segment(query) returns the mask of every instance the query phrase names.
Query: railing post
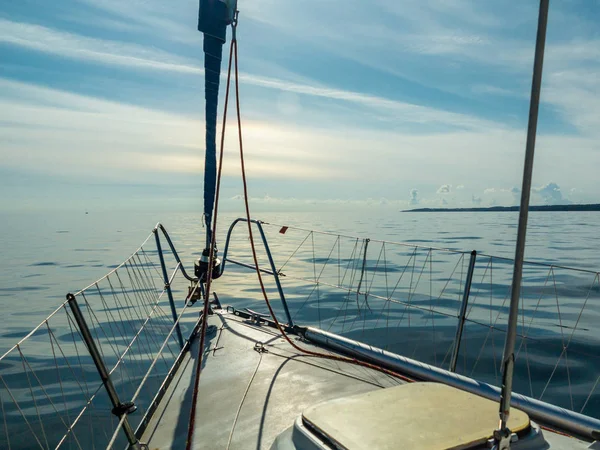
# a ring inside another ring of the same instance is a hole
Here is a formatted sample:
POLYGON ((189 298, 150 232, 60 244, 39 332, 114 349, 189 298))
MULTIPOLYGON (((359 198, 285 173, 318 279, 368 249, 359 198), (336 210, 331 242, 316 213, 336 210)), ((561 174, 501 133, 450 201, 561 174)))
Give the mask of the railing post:
POLYGON ((185 267, 182 262, 165 227, 159 222, 155 228, 161 230, 165 238, 176 261, 176 262, 180 264, 180 269, 183 275, 187 280, 192 282, 197 281, 197 279, 189 275, 185 269, 185 267))
MULTIPOLYGON (((136 410, 135 406, 132 402, 125 403, 121 403, 116 390, 112 382, 108 371, 104 363, 87 324, 79 306, 75 296, 69 292, 66 297, 85 344, 93 360, 108 395, 113 406, 112 413, 121 419, 123 415, 126 415, 136 410)), ((140 444, 126 417, 123 422, 122 427, 131 449, 140 449, 140 444)))
POLYGON ((177 313, 172 293, 169 279, 165 263, 157 227, 153 231, 155 235, 157 249, 160 261, 164 282, 165 289, 167 292, 171 311, 172 315, 176 328, 177 337, 181 348, 183 349, 184 343, 179 323, 176 321, 178 320, 177 313))
POLYGON ((226 262, 228 261, 227 257, 231 239, 232 233, 235 227, 239 222, 246 221, 246 219, 241 218, 237 218, 239 219, 234 220, 230 226, 226 237, 226 241, 223 254, 223 259, 221 265, 221 273, 223 273, 225 269, 226 262))
MULTIPOLYGON (((293 327, 293 323, 281 284, 277 270, 269 247, 268 242, 260 221, 254 219, 249 222, 256 224, 260 233, 263 243, 276 284, 277 289, 284 308, 289 327, 293 327)), ((225 269, 225 265, 228 260, 228 253, 232 231, 239 222, 247 222, 247 218, 237 218, 231 225, 228 231, 223 255, 223 259, 221 267, 221 274, 225 269)), ((257 269, 254 267, 245 266, 250 268, 257 269)))
POLYGON ((285 296, 282 288, 277 270, 274 262, 272 256, 268 243, 260 221, 252 221, 255 222, 259 230, 265 249, 274 277, 276 284, 283 306, 288 321, 288 325, 291 327, 293 326, 293 322, 290 314, 285 296))
POLYGON ((469 296, 471 287, 477 251, 473 250, 471 253, 464 289, 463 296, 457 327, 454 347, 449 369, 451 372, 455 372, 459 354, 459 352, 467 309, 469 296))

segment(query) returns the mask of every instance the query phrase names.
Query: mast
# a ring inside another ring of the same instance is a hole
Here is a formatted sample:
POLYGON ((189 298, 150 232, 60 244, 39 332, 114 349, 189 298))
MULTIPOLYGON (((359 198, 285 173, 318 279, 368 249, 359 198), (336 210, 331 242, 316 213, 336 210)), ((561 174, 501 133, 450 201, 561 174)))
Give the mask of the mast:
POLYGON ((223 45, 226 41, 226 29, 233 21, 237 0, 200 0, 199 11, 198 30, 204 34, 203 48, 205 55, 204 63, 205 79, 205 119, 206 123, 205 144, 204 191, 204 200, 203 217, 207 230, 205 248, 210 246, 212 230, 212 218, 215 198, 217 167, 216 160, 216 138, 218 99, 223 45))
POLYGON ((495 448, 502 449, 509 449, 511 433, 507 426, 509 416, 513 379, 516 335, 524 256, 534 156, 539 106, 547 23, 549 4, 549 0, 540 0, 538 23, 531 92, 529 117, 522 185, 517 239, 511 291, 511 298, 508 325, 502 364, 502 385, 499 414, 500 418, 499 428, 494 434, 495 448))

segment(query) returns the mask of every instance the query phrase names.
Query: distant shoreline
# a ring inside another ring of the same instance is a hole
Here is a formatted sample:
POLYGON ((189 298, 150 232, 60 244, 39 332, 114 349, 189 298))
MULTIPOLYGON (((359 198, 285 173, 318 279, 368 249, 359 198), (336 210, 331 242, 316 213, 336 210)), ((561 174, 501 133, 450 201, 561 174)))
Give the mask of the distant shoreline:
MULTIPOLYGON (((420 208, 407 210, 403 210, 400 212, 515 212, 519 211, 519 206, 510 206, 506 207, 502 206, 494 206, 490 207, 453 208, 420 208)), ((600 204, 568 204, 564 205, 536 205, 530 206, 529 211, 562 212, 600 211, 600 204)))

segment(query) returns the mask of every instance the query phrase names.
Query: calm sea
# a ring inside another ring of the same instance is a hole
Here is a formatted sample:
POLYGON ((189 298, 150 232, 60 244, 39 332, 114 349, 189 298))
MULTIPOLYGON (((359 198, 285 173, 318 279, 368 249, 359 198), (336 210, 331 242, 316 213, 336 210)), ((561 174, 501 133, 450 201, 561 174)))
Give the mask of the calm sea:
MULTIPOLYGON (((64 299, 67 292, 78 290, 101 276, 132 253, 159 220, 170 232, 185 263, 191 265, 196 253, 203 248, 204 231, 199 214, 170 213, 166 215, 151 213, 123 213, 58 214, 32 213, 0 214, 4 229, 0 236, 0 319, 4 325, 0 337, 0 348, 5 348, 14 338, 5 341, 7 333, 20 334, 36 325, 64 299)), ((360 237, 469 251, 474 250, 498 256, 513 258, 516 233, 517 213, 393 213, 381 215, 363 211, 359 214, 345 213, 260 213, 257 218, 269 222, 360 237)), ((600 213, 535 212, 530 214, 526 255, 528 260, 600 271, 600 213)), ((221 234, 238 215, 222 214, 221 234)), ((295 247, 291 245, 274 257, 285 260, 295 247)))
MULTIPOLYGON (((284 272, 283 283, 292 316, 299 324, 314 324, 443 367, 447 367, 471 249, 478 252, 469 303, 469 316, 457 371, 498 384, 512 262, 515 247, 517 213, 412 213, 363 211, 355 213, 260 213, 255 217, 273 225, 264 225, 276 264, 284 272), (279 232, 282 225, 332 233, 327 235, 290 228, 285 234, 279 232)), ((525 267, 521 315, 517 391, 599 417, 600 395, 597 391, 600 344, 600 293, 596 271, 600 269, 600 213, 535 212, 530 214, 526 259, 534 263, 525 267)), ((4 228, 0 238, 0 354, 9 348, 60 304, 68 292, 76 291, 108 272, 135 250, 159 220, 167 227, 184 262, 189 268, 203 247, 204 232, 199 214, 118 213, 58 214, 32 213, 0 214, 4 228)), ((223 303, 265 311, 253 272, 231 264, 215 287, 223 303)), ((233 235, 230 257, 249 263, 247 231, 240 226, 233 235)), ((237 214, 221 214, 220 249, 222 255, 226 230, 237 214)), ((273 299, 278 296, 271 281, 269 291, 273 299)), ((261 266, 268 264, 262 249, 261 266)))

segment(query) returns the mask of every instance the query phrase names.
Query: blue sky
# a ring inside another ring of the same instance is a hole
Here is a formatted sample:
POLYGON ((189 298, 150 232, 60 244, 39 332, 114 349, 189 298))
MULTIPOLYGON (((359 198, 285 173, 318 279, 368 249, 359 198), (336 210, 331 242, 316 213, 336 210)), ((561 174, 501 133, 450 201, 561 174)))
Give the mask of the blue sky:
MULTIPOLYGON (((242 112, 252 200, 257 209, 281 210, 380 207, 502 205, 515 204, 522 168, 538 2, 435 0, 240 0, 239 40, 242 112)), ((178 209, 200 210, 203 155, 203 71, 202 36, 196 31, 197 3, 191 0, 58 0, 7 0, 0 5, 0 184, 2 209, 69 208, 87 205, 128 209, 174 198, 178 209)), ((532 203, 600 202, 600 77, 599 3, 586 0, 564 0, 551 3, 532 203)), ((233 134, 227 135, 224 189, 225 208, 239 208, 239 163, 233 134)))

